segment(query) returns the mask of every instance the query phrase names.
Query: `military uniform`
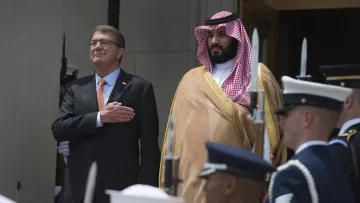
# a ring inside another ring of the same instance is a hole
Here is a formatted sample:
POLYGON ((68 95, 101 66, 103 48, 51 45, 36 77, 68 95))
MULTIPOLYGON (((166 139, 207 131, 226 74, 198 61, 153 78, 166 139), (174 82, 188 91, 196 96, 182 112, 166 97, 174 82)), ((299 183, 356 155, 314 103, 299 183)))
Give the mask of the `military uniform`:
POLYGON ((338 135, 340 131, 340 128, 334 128, 330 135, 329 136, 329 140, 332 139, 338 135))
POLYGON ((207 141, 205 145, 208 153, 208 160, 204 165, 203 169, 199 172, 198 177, 201 178, 207 178, 207 183, 211 185, 218 184, 216 179, 215 180, 208 177, 215 173, 219 172, 226 173, 237 178, 239 180, 237 183, 237 190, 231 191, 234 193, 225 195, 224 188, 213 188, 209 190, 204 187, 204 191, 206 198, 206 202, 216 202, 235 201, 241 203, 252 203, 263 202, 264 196, 266 192, 266 187, 272 172, 276 171, 277 168, 263 158, 248 150, 243 148, 230 146, 207 141), (214 196, 214 191, 219 194, 214 196))
MULTIPOLYGON (((69 141, 65 141, 57 143, 58 147, 56 162, 55 197, 54 203, 73 203, 71 192, 70 184, 65 184, 69 181, 69 177, 67 165, 67 158, 69 154, 69 141)), ((77 79, 78 74, 79 72, 78 68, 74 65, 67 65, 66 72, 65 76, 60 78, 60 83, 59 106, 60 108, 66 93, 66 88, 65 87, 67 83, 77 79)))
MULTIPOLYGON (((329 145, 331 149, 333 156, 350 181, 355 198, 355 202, 360 202, 360 180, 359 176, 360 160, 360 118, 355 118, 344 123, 339 132, 337 136, 330 140, 329 145)), ((326 82, 330 84, 340 86, 354 88, 360 88, 360 65, 333 65, 329 66, 323 66, 319 69, 326 78, 326 82)))
POLYGON ((263 181, 268 181, 271 173, 275 171, 276 167, 271 164, 261 157, 254 153, 250 151, 243 148, 229 146, 208 141, 206 142, 206 146, 208 153, 208 160, 205 164, 202 171, 198 175, 199 178, 204 178, 211 174, 219 171, 231 174, 238 177, 247 178, 252 180, 263 181))
MULTIPOLYGON (((278 202, 331 203, 347 202, 348 203, 354 202, 350 186, 344 175, 336 166, 332 159, 329 147, 327 146, 327 142, 318 140, 313 140, 303 143, 297 147, 295 154, 287 163, 279 167, 271 178, 268 192, 269 194, 267 202, 274 203, 278 202)), ((340 111, 344 100, 352 91, 348 88, 343 88, 311 82, 298 80, 285 76, 281 78, 284 85, 283 99, 284 97, 284 107, 277 111, 278 114, 284 114, 291 109, 299 105, 307 105, 337 110, 340 111)))

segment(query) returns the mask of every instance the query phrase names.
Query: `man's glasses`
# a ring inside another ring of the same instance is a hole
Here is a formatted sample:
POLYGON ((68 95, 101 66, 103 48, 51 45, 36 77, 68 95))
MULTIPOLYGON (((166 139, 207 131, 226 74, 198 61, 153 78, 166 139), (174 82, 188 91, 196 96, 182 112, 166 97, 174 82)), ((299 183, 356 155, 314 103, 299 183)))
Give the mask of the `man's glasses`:
POLYGON ((88 42, 91 47, 95 47, 99 42, 101 46, 111 46, 109 45, 114 44, 119 47, 120 47, 118 44, 110 40, 104 39, 101 39, 97 40, 91 40, 88 42))

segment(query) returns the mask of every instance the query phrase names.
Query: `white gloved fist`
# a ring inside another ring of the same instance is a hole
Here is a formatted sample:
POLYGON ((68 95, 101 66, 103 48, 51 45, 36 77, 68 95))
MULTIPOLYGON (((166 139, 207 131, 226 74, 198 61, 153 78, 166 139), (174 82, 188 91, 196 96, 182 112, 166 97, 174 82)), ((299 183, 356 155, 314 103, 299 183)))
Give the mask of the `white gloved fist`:
POLYGON ((63 158, 67 158, 68 157, 70 152, 69 147, 69 141, 62 141, 64 142, 60 142, 58 148, 57 146, 58 153, 62 154, 65 157, 63 158))

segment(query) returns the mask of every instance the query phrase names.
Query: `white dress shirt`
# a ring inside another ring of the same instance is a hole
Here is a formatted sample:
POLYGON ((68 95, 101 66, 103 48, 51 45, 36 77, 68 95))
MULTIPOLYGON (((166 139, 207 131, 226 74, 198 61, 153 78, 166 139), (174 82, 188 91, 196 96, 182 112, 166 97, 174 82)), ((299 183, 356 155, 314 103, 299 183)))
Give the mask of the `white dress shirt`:
MULTIPOLYGON (((107 103, 111 93, 113 89, 117 79, 120 74, 120 68, 116 69, 116 70, 102 78, 97 74, 95 74, 96 80, 96 90, 98 87, 98 82, 102 79, 103 79, 107 82, 103 85, 104 91, 104 107, 105 107, 107 103)), ((100 116, 100 112, 98 112, 97 117, 97 121, 96 126, 98 127, 102 127, 103 125, 101 122, 100 116)))
POLYGON ((215 66, 213 68, 212 76, 213 76, 217 84, 221 87, 222 84, 229 75, 233 67, 235 58, 230 60, 224 63, 220 64, 215 64, 215 66))

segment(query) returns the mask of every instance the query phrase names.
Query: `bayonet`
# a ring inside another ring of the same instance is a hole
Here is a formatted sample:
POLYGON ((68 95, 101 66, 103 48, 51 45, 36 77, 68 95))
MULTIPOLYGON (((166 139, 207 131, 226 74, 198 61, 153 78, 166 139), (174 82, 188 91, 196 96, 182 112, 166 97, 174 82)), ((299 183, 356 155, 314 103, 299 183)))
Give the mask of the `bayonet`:
POLYGON ((264 101, 264 91, 259 89, 258 88, 258 77, 259 55, 259 37, 257 29, 255 28, 253 32, 252 39, 252 53, 251 74, 251 86, 250 90, 251 100, 250 109, 250 113, 249 117, 254 120, 254 124, 263 124, 263 119, 264 101), (260 104, 258 107, 258 96, 260 96, 260 104))
POLYGON ((254 143, 254 150, 259 156, 263 157, 265 155, 263 154, 264 150, 263 148, 264 142, 264 104, 264 90, 258 88, 258 78, 259 56, 259 38, 257 29, 255 28, 253 32, 252 39, 252 51, 251 74, 251 84, 249 93, 250 93, 251 100, 250 109, 250 113, 249 117, 253 122, 255 131, 256 139, 254 143), (259 97, 259 106, 258 103, 258 95, 259 97))
POLYGON ((251 90, 253 90, 257 89, 258 79, 258 72, 259 54, 259 38, 257 29, 255 28, 252 35, 252 52, 251 71, 251 90))
POLYGON ((258 86, 258 73, 259 53, 259 38, 257 29, 256 28, 253 30, 252 39, 252 53, 251 70, 250 91, 249 91, 251 99, 250 109, 250 118, 254 119, 257 106, 257 96, 258 90, 257 92, 258 86))
POLYGON ((300 76, 302 77, 306 76, 306 72, 307 66, 306 67, 307 63, 306 65, 307 59, 307 40, 305 37, 302 43, 301 58, 301 63, 300 76))
POLYGON ((311 76, 310 75, 306 75, 307 67, 307 40, 305 37, 302 42, 301 56, 300 67, 300 75, 296 77, 301 80, 310 80, 311 76))

